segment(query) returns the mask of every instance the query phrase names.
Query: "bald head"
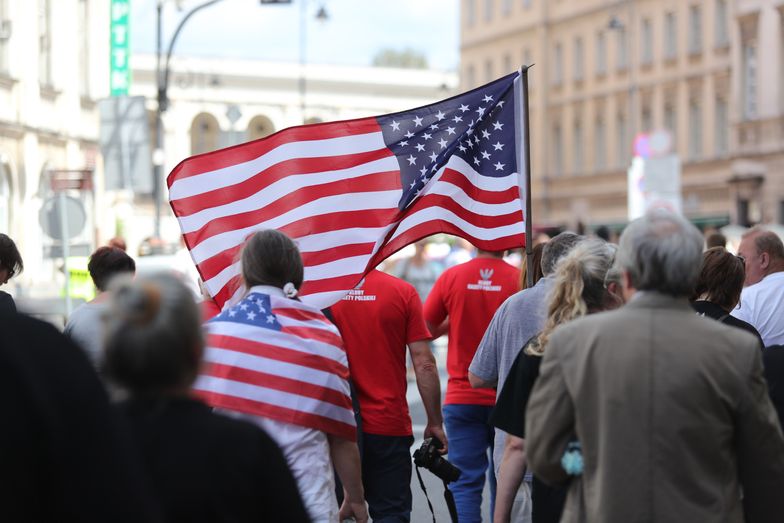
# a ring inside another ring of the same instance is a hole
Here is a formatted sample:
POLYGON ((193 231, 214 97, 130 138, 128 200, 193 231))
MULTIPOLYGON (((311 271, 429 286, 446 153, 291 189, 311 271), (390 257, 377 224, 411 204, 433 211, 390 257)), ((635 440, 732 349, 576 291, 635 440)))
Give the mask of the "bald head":
POLYGON ((775 233, 755 226, 743 235, 738 251, 738 255, 744 258, 746 275, 744 285, 749 286, 757 283, 769 274, 784 271, 784 243, 775 233))

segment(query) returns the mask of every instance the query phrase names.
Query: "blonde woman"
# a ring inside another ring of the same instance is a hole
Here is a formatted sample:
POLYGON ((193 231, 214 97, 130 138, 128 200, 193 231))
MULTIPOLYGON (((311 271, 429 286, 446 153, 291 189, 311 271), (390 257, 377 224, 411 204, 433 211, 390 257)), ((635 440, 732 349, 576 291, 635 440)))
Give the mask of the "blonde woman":
MULTIPOLYGON (((515 361, 497 401, 491 420, 493 425, 509 434, 499 472, 494 518, 496 523, 509 521, 509 516, 514 496, 522 480, 525 467, 524 440, 525 408, 539 371, 539 365, 550 335, 559 325, 588 314, 614 308, 620 305, 619 297, 607 289, 614 282, 606 281, 614 260, 616 247, 601 240, 591 239, 582 242, 560 261, 556 269, 554 286, 550 297, 547 321, 542 331, 528 342, 515 361)), ((534 476, 532 494, 532 519, 533 523, 554 522, 559 521, 567 489, 554 489, 540 483, 534 476)))

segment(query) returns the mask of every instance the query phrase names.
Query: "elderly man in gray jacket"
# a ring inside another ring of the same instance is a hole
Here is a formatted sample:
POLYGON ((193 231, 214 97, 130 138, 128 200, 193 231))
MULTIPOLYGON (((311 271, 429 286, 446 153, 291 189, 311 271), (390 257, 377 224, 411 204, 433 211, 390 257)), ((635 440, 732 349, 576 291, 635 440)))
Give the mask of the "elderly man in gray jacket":
POLYGON ((631 223, 621 237, 617 261, 622 271, 627 305, 619 310, 591 315, 556 329, 547 346, 536 385, 528 404, 526 428, 529 466, 545 483, 562 484, 572 479, 561 523, 584 521, 608 523, 651 522, 777 522, 782 520, 781 500, 784 494, 784 439, 762 375, 761 355, 755 339, 747 333, 694 314, 686 300, 698 276, 703 241, 699 231, 681 217, 657 210, 631 223), (581 445, 583 464, 581 475, 569 476, 562 465, 562 456, 574 440, 581 445))

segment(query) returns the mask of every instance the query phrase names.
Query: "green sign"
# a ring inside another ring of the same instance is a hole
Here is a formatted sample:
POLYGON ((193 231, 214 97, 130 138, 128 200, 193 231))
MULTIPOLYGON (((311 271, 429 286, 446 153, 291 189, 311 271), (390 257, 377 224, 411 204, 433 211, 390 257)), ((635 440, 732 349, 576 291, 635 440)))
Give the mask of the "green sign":
POLYGON ((129 29, 130 15, 130 0, 111 0, 110 49, 110 96, 127 96, 131 80, 130 63, 130 33, 129 29))

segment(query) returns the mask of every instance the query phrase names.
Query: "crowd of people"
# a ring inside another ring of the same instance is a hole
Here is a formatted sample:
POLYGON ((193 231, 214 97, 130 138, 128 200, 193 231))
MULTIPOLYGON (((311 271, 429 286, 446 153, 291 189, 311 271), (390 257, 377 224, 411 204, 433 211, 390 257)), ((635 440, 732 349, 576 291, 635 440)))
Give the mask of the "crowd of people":
MULTIPOLYGON (((9 402, 11 421, 0 433, 3 461, 2 511, 10 521, 316 521, 411 521, 413 431, 406 392, 408 358, 427 419, 422 435, 460 472, 449 484, 459 522, 558 522, 779 521, 777 503, 784 486, 784 244, 774 233, 755 226, 743 236, 736 255, 725 248, 725 238, 704 236, 683 217, 657 210, 629 224, 616 244, 566 231, 537 245, 520 269, 504 261, 502 253, 479 250, 474 257, 438 273, 427 262, 423 243, 390 274, 374 269, 339 302, 323 312, 307 305, 297 296, 305 274, 297 245, 280 231, 258 231, 247 238, 239 259, 244 294, 221 309, 208 296, 198 304, 187 286, 173 274, 134 276, 135 264, 120 245, 100 247, 87 265, 98 295, 74 311, 61 334, 51 325, 17 313, 11 296, 0 291, 0 384, 9 402), (447 335, 445 398, 431 340, 447 335), (490 514, 481 514, 484 489, 489 491, 490 514)), ((0 285, 22 271, 24 265, 13 241, 0 233, 0 285)))

